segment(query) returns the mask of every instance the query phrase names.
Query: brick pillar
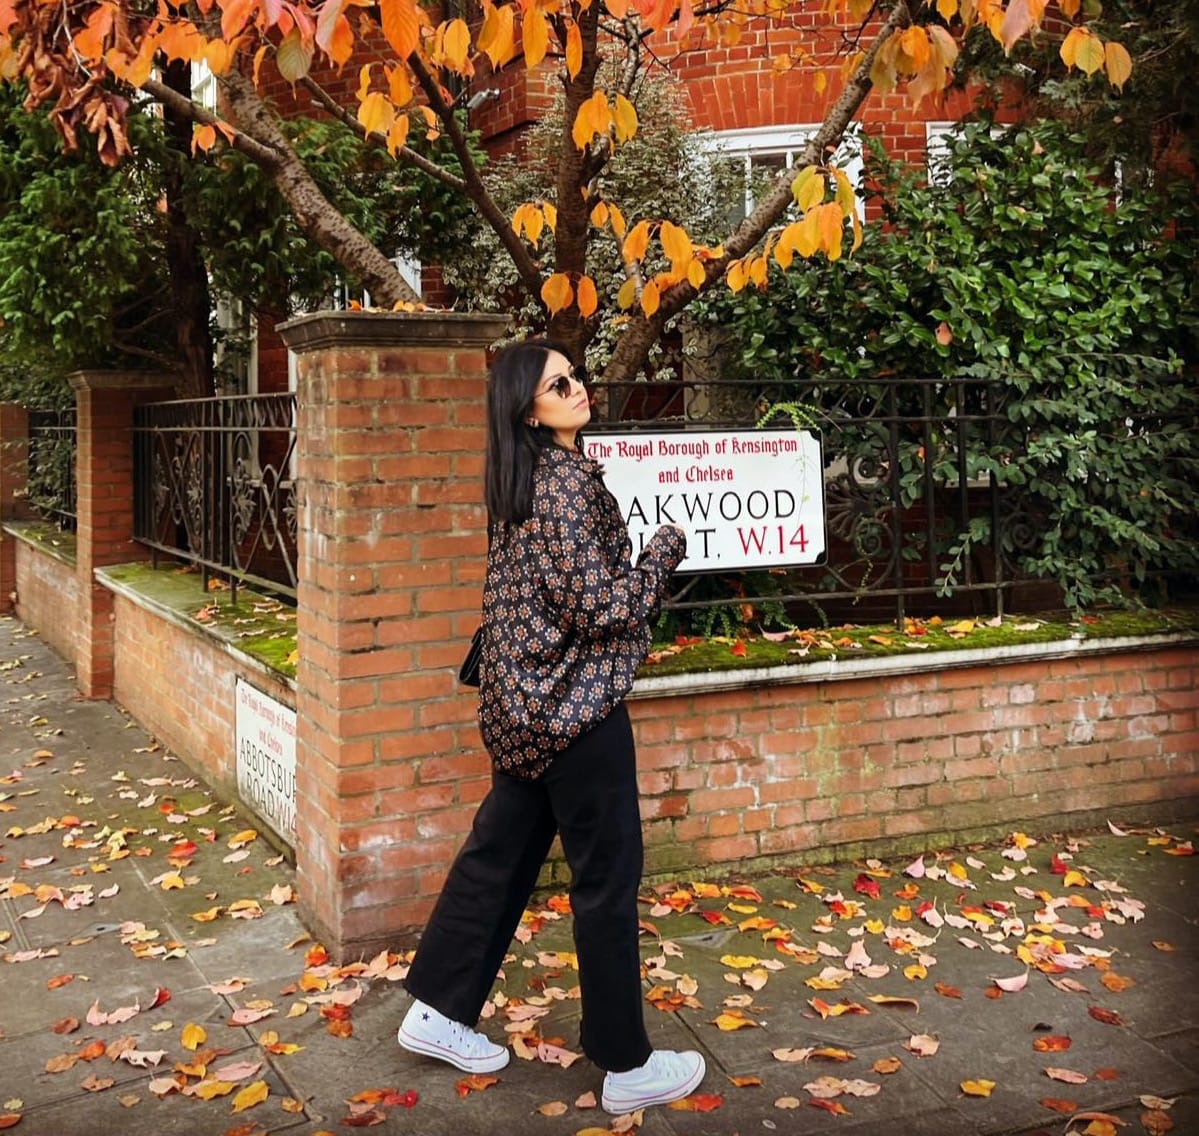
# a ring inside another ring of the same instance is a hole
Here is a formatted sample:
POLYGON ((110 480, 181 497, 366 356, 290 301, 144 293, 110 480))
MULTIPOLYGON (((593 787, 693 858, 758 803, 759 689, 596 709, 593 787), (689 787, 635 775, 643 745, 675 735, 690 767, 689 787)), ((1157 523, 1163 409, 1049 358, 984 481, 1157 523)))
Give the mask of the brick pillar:
MULTIPOLYGON (((0 403, 0 521, 23 519, 27 516, 26 501, 28 463, 28 415, 23 407, 9 403, 0 403)), ((16 585, 15 540, 0 530, 0 613, 13 610, 16 585)))
POLYGON ((278 329, 297 361, 299 544, 296 851, 301 910, 307 923, 337 957, 352 957, 388 944, 423 922, 490 778, 475 722, 475 698, 456 683, 457 668, 478 621, 486 543, 482 488, 486 347, 504 333, 506 321, 479 315, 363 313, 326 313, 295 319, 278 329))
POLYGON ((113 672, 112 592, 96 583, 94 572, 96 568, 144 558, 144 552, 133 540, 133 410, 138 403, 169 398, 173 390, 169 377, 137 372, 79 371, 69 377, 76 394, 77 422, 76 480, 77 484, 77 576, 80 596, 76 641, 76 676, 79 689, 86 698, 111 697, 113 672))

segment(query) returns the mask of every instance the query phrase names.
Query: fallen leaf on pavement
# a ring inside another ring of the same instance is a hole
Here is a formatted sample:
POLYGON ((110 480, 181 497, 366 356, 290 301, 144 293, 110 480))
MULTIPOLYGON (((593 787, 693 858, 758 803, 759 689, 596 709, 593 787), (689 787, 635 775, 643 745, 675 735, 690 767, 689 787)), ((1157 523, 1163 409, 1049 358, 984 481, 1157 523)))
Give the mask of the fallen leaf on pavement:
POLYGON ((969 1096, 989 1097, 997 1083, 986 1079, 979 1079, 977 1080, 968 1080, 960 1083, 960 1087, 963 1093, 969 1096))
POLYGON ((1151 1110, 1141 1114, 1139 1119, 1148 1136, 1164 1136, 1175 1127, 1174 1122, 1167 1112, 1160 1110, 1151 1110))
POLYGON ((1089 1007, 1088 1012, 1091 1017, 1106 1024, 1123 1026, 1124 1024, 1118 1012, 1099 1007, 1089 1007))
POLYGON ((1051 1078, 1062 1082, 1074 1084, 1083 1084, 1087 1082, 1089 1078, 1085 1074, 1068 1069, 1051 1067, 1044 1070, 1045 1074, 1051 1078))
POLYGON ((939 1048, 939 1041, 929 1035, 914 1035, 903 1045, 906 1049, 922 1057, 934 1055, 939 1048))
POLYGON ((688 1097, 669 1103, 668 1108, 678 1111, 691 1111, 704 1113, 713 1111, 720 1108, 723 1104, 723 1097, 717 1094, 694 1094, 688 1097))
POLYGON ((559 1116, 564 1114, 568 1111, 568 1107, 566 1103, 561 1101, 554 1101, 538 1106, 536 1111, 542 1115, 547 1116, 559 1116))
POLYGON ((498 1077, 478 1074, 472 1074, 456 1082, 455 1088, 459 1096, 465 1098, 473 1091, 483 1091, 500 1081, 498 1077))
POLYGON ((1071 1113, 1076 1112, 1079 1106, 1076 1102, 1058 1098, 1044 1098, 1039 1102, 1046 1108, 1055 1111, 1065 1113, 1071 1113))
POLYGON ((1066 1036, 1048 1035, 1033 1040, 1033 1050, 1044 1052, 1061 1052, 1069 1049, 1072 1044, 1072 1039, 1066 1036))
POLYGON ((266 1082, 261 1080, 251 1084, 236 1094, 233 1101, 232 1113, 238 1113, 265 1101, 269 1095, 269 1088, 266 1082))

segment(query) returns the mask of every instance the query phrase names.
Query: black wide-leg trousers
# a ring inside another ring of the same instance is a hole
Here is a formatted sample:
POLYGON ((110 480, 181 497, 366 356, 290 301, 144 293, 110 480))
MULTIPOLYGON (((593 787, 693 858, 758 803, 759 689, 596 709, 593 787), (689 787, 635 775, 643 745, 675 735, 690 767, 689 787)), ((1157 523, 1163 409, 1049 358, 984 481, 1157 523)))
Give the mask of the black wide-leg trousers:
POLYGON ((582 1002, 581 1045, 587 1056, 602 1069, 619 1073, 643 1065, 652 1051, 644 1026, 638 931, 637 895, 644 862, 633 736, 624 704, 562 752, 540 778, 531 782, 494 772, 491 790, 479 807, 469 837, 456 858, 419 945, 404 985, 411 994, 451 1019, 474 1027, 515 933, 555 834, 559 834, 572 878, 570 894, 582 1002))

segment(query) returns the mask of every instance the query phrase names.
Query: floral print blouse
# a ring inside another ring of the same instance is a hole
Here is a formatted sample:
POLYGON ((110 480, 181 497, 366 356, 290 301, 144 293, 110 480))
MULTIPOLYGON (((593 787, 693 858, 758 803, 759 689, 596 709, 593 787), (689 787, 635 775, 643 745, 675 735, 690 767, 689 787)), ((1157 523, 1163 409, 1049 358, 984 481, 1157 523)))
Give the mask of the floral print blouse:
POLYGON ((498 771, 523 779, 539 778, 559 751, 606 717, 627 694, 651 644, 651 623, 666 592, 670 576, 685 554, 686 538, 680 530, 663 526, 647 544, 635 567, 630 564, 631 543, 616 500, 603 484, 600 467, 580 452, 550 444, 543 450, 533 474, 532 516, 523 523, 498 530, 489 550, 483 609, 483 640, 480 669, 479 720, 483 740, 498 771))

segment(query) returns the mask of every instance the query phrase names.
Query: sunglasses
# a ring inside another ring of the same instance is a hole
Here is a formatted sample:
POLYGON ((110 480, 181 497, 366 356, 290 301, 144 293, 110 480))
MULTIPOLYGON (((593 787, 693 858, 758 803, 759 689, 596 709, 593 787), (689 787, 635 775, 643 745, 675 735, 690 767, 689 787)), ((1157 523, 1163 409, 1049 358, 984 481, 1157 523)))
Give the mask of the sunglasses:
POLYGON ((573 394, 573 383, 577 382, 579 385, 583 385, 583 379, 577 368, 573 367, 565 374, 556 376, 551 383, 539 393, 543 394, 554 393, 562 400, 568 399, 573 394))

